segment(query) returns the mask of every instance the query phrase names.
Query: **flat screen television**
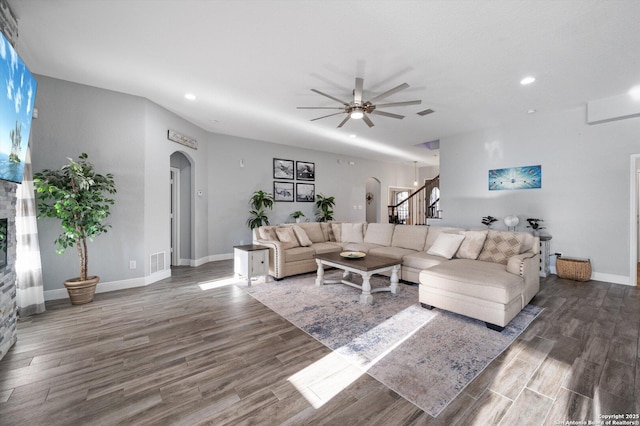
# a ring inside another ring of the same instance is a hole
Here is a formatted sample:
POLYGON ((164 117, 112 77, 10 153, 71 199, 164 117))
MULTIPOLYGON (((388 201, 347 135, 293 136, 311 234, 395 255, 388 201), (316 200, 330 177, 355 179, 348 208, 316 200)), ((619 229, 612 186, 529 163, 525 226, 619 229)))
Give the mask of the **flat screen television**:
POLYGON ((23 178, 24 166, 30 131, 37 86, 37 82, 29 70, 4 35, 0 31, 0 179, 14 182, 21 183, 23 178))

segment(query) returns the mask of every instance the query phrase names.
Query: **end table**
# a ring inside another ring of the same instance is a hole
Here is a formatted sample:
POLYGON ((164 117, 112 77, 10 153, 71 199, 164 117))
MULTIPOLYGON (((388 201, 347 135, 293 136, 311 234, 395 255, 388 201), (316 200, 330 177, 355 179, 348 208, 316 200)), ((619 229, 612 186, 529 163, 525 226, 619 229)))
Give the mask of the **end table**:
POLYGON ((236 278, 244 277, 249 287, 251 284, 251 278, 259 276, 264 276, 266 281, 268 277, 269 269, 269 251, 268 247, 250 244, 252 245, 244 245, 234 246, 234 273, 236 278))

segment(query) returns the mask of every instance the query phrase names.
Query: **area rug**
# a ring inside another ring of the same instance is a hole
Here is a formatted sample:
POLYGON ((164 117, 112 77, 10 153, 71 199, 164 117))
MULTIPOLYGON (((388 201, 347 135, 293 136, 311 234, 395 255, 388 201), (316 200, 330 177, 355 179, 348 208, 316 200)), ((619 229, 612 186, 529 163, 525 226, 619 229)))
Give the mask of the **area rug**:
MULTIPOLYGON (((339 354, 435 418, 485 367, 499 355, 521 334, 542 309, 529 304, 501 333, 487 329, 483 322, 437 309, 429 310, 422 308, 418 302, 418 286, 400 284, 397 296, 384 292, 374 294, 374 302, 371 306, 359 303, 360 290, 340 284, 315 286, 315 274, 308 274, 276 281, 255 283, 250 287, 240 283, 236 284, 262 303, 339 354)), ((374 276, 371 287, 388 285, 388 278, 374 276)), ((328 272, 324 278, 341 278, 341 272, 328 272)))

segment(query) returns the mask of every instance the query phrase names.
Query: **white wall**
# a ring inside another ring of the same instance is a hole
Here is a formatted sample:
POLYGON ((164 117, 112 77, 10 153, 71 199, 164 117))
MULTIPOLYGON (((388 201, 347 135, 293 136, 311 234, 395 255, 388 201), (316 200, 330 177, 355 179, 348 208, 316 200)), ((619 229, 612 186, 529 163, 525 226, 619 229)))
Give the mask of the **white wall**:
POLYGON ((640 153, 640 119, 636 118, 594 125, 585 124, 585 108, 579 108, 552 116, 538 115, 508 126, 441 139, 441 207, 443 211, 443 224, 467 226, 481 226, 481 217, 491 215, 499 218, 516 213, 522 221, 518 229, 524 229, 526 217, 542 217, 547 232, 552 235, 551 252, 561 252, 566 256, 591 258, 595 279, 629 284, 630 243, 630 215, 629 160, 631 155, 640 153), (542 189, 488 191, 488 169, 538 165, 542 166, 542 189))
MULTIPOLYGON (((114 173, 118 192, 115 196, 116 203, 108 222, 113 226, 112 230, 89 243, 89 273, 100 275, 102 281, 126 280, 143 276, 143 270, 128 270, 128 260, 133 259, 141 263, 144 244, 144 147, 145 137, 143 124, 145 117, 145 99, 44 77, 36 76, 39 83, 36 104, 39 114, 32 124, 32 157, 34 173, 45 168, 56 169, 67 163, 67 156, 75 159, 85 151, 100 173, 114 173)), ((74 249, 69 249, 62 255, 56 255, 54 241, 61 231, 58 221, 51 219, 39 220, 39 235, 45 290, 63 288, 63 280, 80 275, 77 254, 74 249)))
MULTIPOLYGON (((365 221, 366 179, 372 176, 381 181, 381 199, 385 199, 388 186, 407 185, 413 180, 411 168, 401 164, 384 163, 271 143, 212 133, 210 137, 208 168, 210 185, 209 212, 209 253, 213 256, 231 252, 231 246, 251 242, 251 233, 245 222, 249 216, 249 199, 255 190, 273 191, 273 180, 272 159, 278 158, 315 163, 316 174, 314 183, 316 194, 321 193, 327 196, 334 196, 336 200, 335 219, 342 221, 365 221), (240 166, 242 159, 244 167, 240 166)), ((291 213, 300 209, 305 215, 305 219, 315 220, 314 203, 300 203, 276 202, 273 210, 267 212, 271 224, 292 222, 291 213)), ((381 218, 387 220, 386 204, 381 207, 381 218)))

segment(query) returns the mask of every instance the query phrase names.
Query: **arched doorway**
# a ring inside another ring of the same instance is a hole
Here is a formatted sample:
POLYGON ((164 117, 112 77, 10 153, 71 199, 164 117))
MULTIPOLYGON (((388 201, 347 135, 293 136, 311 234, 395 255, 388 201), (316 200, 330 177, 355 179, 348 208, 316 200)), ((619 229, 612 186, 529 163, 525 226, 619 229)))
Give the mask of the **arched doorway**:
POLYGON ((177 151, 170 156, 170 181, 171 203, 170 217, 171 237, 171 266, 190 265, 192 257, 191 249, 192 245, 192 230, 191 221, 192 213, 191 209, 192 203, 191 197, 192 191, 191 183, 192 169, 192 164, 189 158, 181 152, 177 151))
POLYGON ((375 178, 371 177, 366 180, 366 221, 369 223, 380 223, 380 210, 381 188, 381 184, 379 180, 375 178))

